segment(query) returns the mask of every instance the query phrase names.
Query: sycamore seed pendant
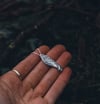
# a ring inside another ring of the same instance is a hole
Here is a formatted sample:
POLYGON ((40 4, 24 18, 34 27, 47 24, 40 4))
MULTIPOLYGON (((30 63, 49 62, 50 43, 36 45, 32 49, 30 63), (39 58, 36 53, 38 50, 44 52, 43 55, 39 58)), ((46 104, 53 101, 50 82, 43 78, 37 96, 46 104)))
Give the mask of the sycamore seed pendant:
POLYGON ((39 56, 40 56, 40 57, 44 64, 48 65, 48 66, 56 68, 58 71, 62 71, 62 67, 56 62, 47 55, 41 53, 39 49, 37 49, 39 53, 33 52, 35 54, 39 56))

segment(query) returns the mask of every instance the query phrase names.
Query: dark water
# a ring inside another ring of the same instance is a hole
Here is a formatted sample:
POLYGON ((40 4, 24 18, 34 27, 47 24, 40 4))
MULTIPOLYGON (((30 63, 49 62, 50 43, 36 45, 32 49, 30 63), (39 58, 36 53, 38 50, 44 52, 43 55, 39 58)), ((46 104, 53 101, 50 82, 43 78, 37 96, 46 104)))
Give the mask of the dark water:
MULTIPOLYGON (((64 8, 64 6, 50 5, 49 7, 46 5, 42 4, 42 5, 39 9, 36 5, 35 9, 32 8, 34 7, 30 2, 33 2, 30 0, 31 1, 29 2, 16 2, 12 3, 8 8, 6 5, 8 3, 2 4, 2 8, 6 6, 6 8, 0 10, 0 68, 1 66, 0 71, 1 75, 9 70, 28 55, 29 53, 39 46, 45 44, 51 47, 57 44, 63 44, 72 55, 72 59, 69 66, 72 68, 73 73, 69 84, 65 89, 62 94, 57 101, 57 104, 98 104, 100 95, 99 93, 100 91, 100 37, 100 21, 99 17, 100 17, 99 11, 100 7, 99 5, 99 1, 81 0, 81 2, 78 1, 78 4, 72 3, 72 5, 64 8)), ((59 2, 57 3, 60 5, 59 2)))

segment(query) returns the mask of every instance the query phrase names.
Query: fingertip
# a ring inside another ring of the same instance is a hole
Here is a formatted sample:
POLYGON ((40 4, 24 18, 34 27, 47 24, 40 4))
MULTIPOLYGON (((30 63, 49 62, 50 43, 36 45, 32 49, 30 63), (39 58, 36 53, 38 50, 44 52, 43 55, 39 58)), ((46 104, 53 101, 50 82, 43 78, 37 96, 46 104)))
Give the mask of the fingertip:
POLYGON ((70 61, 72 58, 72 54, 68 51, 67 50, 65 46, 61 44, 58 44, 53 47, 56 47, 60 50, 64 50, 65 51, 64 54, 68 56, 66 57, 69 57, 70 61))
POLYGON ((43 45, 38 48, 41 50, 46 49, 47 50, 51 49, 46 45, 43 45))
POLYGON ((60 49, 66 50, 65 46, 61 44, 58 44, 53 47, 58 47, 60 49))
POLYGON ((70 74, 72 73, 72 69, 69 67, 67 67, 63 70, 67 73, 71 73, 70 74))
POLYGON ((66 58, 67 61, 70 61, 72 57, 70 53, 68 51, 64 51, 66 52, 62 52, 64 53, 62 54, 64 58, 66 58))
POLYGON ((42 46, 39 47, 41 48, 45 48, 49 49, 50 48, 46 45, 42 45, 42 46))

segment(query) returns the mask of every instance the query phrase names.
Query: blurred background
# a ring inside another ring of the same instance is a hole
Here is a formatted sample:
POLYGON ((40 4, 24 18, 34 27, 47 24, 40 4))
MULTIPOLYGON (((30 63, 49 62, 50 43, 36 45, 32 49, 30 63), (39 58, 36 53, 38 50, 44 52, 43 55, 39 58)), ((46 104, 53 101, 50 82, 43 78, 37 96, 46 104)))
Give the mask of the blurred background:
POLYGON ((72 69, 73 73, 69 84, 64 90, 62 94, 58 99, 56 103, 57 104, 99 104, 100 94, 100 1, 98 0, 0 0, 0 75, 1 75, 6 72, 13 68, 15 65, 23 59, 31 52, 41 45, 45 44, 49 46, 50 47, 52 47, 57 44, 63 44, 72 55, 72 60, 70 64, 70 66, 72 69))

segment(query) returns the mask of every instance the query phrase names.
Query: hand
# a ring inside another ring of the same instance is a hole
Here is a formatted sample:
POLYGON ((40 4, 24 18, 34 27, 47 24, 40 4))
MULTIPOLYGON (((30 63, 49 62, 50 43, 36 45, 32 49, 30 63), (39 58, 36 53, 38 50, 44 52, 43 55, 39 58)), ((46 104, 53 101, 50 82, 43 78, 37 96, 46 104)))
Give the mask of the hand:
POLYGON ((38 55, 32 53, 13 68, 13 70, 16 69, 20 74, 21 72, 21 77, 19 78, 15 72, 11 71, 7 72, 7 73, 0 77, 0 104, 54 104, 59 95, 62 91, 68 82, 71 75, 71 69, 68 67, 66 67, 69 62, 71 58, 71 56, 69 52, 67 52, 63 45, 56 45, 56 46, 51 49, 50 49, 46 46, 42 46, 38 48, 41 50, 41 53, 46 54, 56 61, 63 67, 63 71, 61 72, 60 72, 56 69, 48 66, 43 63, 38 55))

